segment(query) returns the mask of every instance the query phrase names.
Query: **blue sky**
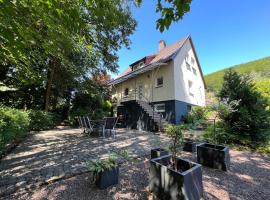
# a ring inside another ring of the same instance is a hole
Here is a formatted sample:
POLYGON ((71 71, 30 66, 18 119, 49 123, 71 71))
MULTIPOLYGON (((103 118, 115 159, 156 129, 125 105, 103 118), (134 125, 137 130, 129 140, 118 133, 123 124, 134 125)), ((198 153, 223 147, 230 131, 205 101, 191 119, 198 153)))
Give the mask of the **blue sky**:
POLYGON ((158 41, 163 38, 168 45, 188 35, 191 35, 203 70, 204 74, 208 74, 233 65, 242 63, 264 57, 270 56, 270 0, 193 0, 190 12, 186 14, 182 20, 171 25, 168 31, 161 33, 157 30, 155 22, 159 15, 155 13, 156 0, 144 0, 141 7, 132 9, 133 16, 137 20, 138 25, 134 33, 130 38, 132 43, 130 50, 123 48, 118 52, 119 58, 120 73, 130 65, 130 64, 146 55, 156 52, 158 48, 158 41))

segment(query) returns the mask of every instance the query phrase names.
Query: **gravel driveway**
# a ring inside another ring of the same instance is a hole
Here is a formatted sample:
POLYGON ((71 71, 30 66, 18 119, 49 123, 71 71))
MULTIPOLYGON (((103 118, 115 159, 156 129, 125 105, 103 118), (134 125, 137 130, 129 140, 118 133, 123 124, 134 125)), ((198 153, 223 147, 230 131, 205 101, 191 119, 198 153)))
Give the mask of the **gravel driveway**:
MULTIPOLYGON (((120 169, 120 183, 116 186, 111 187, 105 190, 98 190, 91 182, 90 174, 87 173, 80 175, 45 186, 37 190, 22 194, 16 193, 12 196, 8 199, 29 199, 33 200, 54 199, 69 200, 67 199, 80 200, 86 199, 95 200, 111 200, 115 199, 128 200, 136 200, 153 199, 152 195, 148 192, 147 184, 148 185, 149 157, 141 157, 133 162, 124 164, 120 169)), ((229 172, 225 172, 205 167, 203 167, 203 175, 204 199, 209 199, 213 200, 218 199, 224 200, 231 199, 243 200, 247 199, 254 200, 265 200, 270 199, 270 157, 246 151, 240 151, 230 150, 231 160, 231 168, 229 172)), ((196 161, 195 156, 189 153, 185 153, 181 155, 194 161, 196 161)))

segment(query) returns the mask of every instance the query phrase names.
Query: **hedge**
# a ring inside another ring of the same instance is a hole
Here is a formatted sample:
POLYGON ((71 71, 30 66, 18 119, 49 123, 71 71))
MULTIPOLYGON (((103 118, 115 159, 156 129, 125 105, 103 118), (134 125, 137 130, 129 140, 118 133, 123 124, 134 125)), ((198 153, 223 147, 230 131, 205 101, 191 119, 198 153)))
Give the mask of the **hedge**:
POLYGON ((11 145, 18 142, 19 141, 24 137, 25 137, 28 131, 29 127, 29 118, 28 113, 17 109, 10 108, 4 107, 0 107, 0 153, 1 155, 3 151, 7 145, 11 145))
POLYGON ((34 131, 50 129, 54 128, 56 124, 60 121, 60 117, 55 114, 38 110, 34 110, 26 111, 21 110, 7 107, 0 107, 0 155, 2 155, 8 148, 13 146, 17 144, 21 139, 25 137, 30 130, 36 130, 34 131))

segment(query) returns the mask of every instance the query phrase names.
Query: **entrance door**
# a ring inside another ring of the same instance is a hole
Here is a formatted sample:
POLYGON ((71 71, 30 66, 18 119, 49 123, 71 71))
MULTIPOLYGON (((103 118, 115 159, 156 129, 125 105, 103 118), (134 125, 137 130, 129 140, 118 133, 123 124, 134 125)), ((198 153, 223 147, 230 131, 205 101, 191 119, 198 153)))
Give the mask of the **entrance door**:
POLYGON ((139 100, 142 100, 143 92, 143 87, 144 86, 140 85, 139 84, 138 89, 139 100))

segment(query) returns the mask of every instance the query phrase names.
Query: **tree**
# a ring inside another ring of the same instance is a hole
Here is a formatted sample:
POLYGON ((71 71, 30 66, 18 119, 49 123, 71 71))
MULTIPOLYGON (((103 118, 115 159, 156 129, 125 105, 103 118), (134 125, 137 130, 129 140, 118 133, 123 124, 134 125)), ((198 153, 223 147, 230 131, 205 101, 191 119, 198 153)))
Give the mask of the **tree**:
MULTIPOLYGON (((192 1, 193 0, 157 0, 156 11, 156 12, 161 14, 161 16, 156 22, 156 28, 160 30, 160 32, 162 32, 166 29, 168 30, 172 22, 174 22, 178 21, 183 18, 183 17, 186 13, 190 11, 190 5, 192 1)), ((139 5, 141 4, 143 0, 136 0, 138 6, 139 5)))
POLYGON ((266 109, 267 105, 267 101, 255 88, 251 78, 247 75, 241 75, 231 69, 226 71, 224 77, 224 81, 221 90, 218 95, 220 100, 227 99, 228 103, 235 101, 239 102, 237 106, 235 106, 235 112, 230 112, 227 116, 223 117, 226 125, 227 132, 232 136, 232 141, 240 143, 244 141, 253 141, 257 142, 261 140, 264 136, 263 132, 269 125, 269 113, 266 109))
POLYGON ((25 0, 15 1, 4 0, 0 2, 0 30, 2 34, 0 44, 1 48, 0 55, 0 65, 11 65, 15 66, 17 71, 23 71, 31 75, 35 72, 34 65, 41 63, 45 63, 43 71, 46 71, 45 84, 44 107, 46 111, 49 109, 52 87, 55 81, 56 72, 65 71, 80 76, 92 72, 108 70, 114 72, 118 69, 116 51, 123 45, 128 47, 130 43, 129 36, 135 29, 136 23, 132 16, 128 5, 121 0, 101 0, 97 1, 91 0, 86 1, 74 0, 58 0, 60 1, 50 0, 45 1, 41 0, 31 1, 25 0), (28 54, 35 54, 34 59, 28 54))
POLYGON ((183 133, 182 131, 184 127, 182 126, 184 125, 168 125, 166 128, 166 135, 171 139, 171 143, 169 147, 169 148, 172 153, 172 165, 175 170, 178 170, 177 165, 177 154, 178 150, 182 148, 184 140, 183 137, 183 133))
MULTIPOLYGON (((88 76, 98 73, 104 73, 107 71, 116 72, 118 67, 117 60, 118 60, 117 51, 123 46, 129 47, 130 43, 129 37, 134 31, 136 26, 136 22, 132 17, 130 9, 131 3, 136 3, 137 7, 141 4, 142 0, 66 0, 34 0, 36 1, 22 0, 18 1, 12 0, 0 0, 0 67, 6 69, 15 77, 11 79, 7 73, 3 73, 4 75, 0 81, 12 84, 19 90, 5 95, 4 101, 10 105, 14 103, 9 101, 9 97, 16 101, 16 107, 23 107, 27 108, 32 107, 34 102, 39 109, 42 103, 45 111, 57 108, 58 102, 66 102, 67 105, 70 100, 72 93, 87 73, 88 76)), ((188 10, 192 0, 157 0, 157 12, 161 12, 161 18, 157 20, 157 27, 161 32, 166 28, 168 29, 172 21, 179 21, 188 10)))

